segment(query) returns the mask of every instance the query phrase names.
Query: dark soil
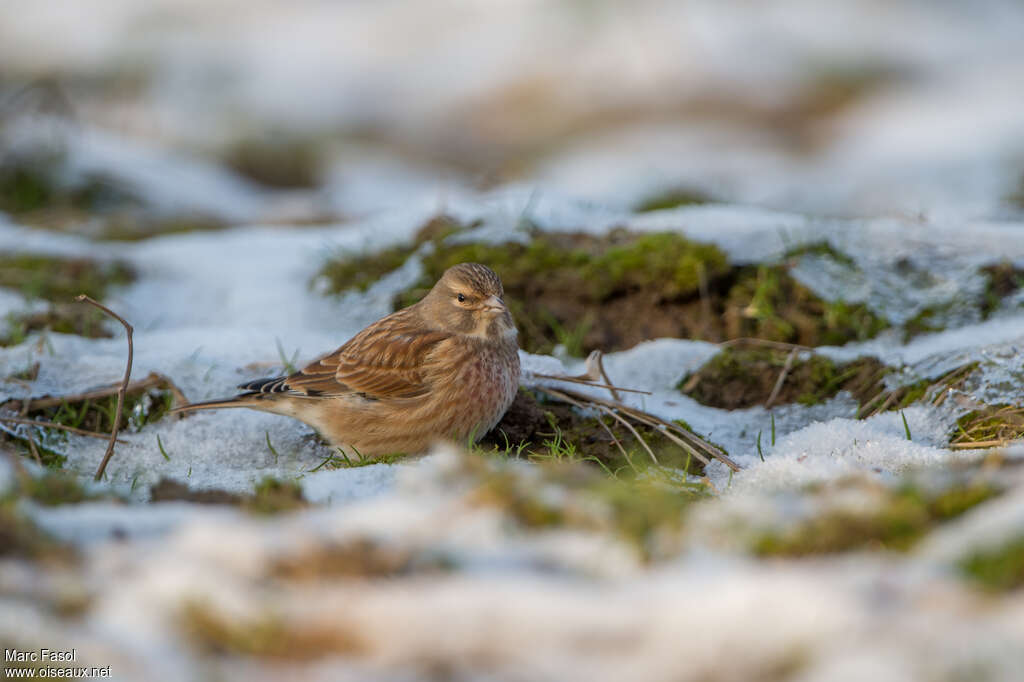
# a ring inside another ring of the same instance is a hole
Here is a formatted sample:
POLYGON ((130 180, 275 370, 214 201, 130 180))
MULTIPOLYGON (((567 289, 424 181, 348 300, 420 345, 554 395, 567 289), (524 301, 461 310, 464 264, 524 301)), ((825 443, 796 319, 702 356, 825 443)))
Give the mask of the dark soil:
MULTIPOLYGON (((696 372, 685 378, 680 384, 681 391, 703 404, 724 409, 737 409, 766 404, 785 366, 789 352, 771 349, 750 350, 727 348, 717 354, 696 372)), ((888 369, 875 358, 860 358, 850 363, 838 365, 831 360, 822 356, 796 357, 790 368, 773 404, 785 404, 789 403, 816 404, 833 397, 841 390, 848 390, 861 404, 877 395, 883 388, 882 380, 888 369)))
MULTIPOLYGON (((116 414, 117 396, 111 395, 97 400, 78 400, 71 402, 66 401, 21 413, 21 401, 15 400, 0 404, 0 410, 9 415, 56 423, 105 435, 111 431, 113 418, 116 414)), ((169 391, 150 388, 127 393, 122 407, 121 429, 139 430, 146 425, 162 418, 171 407, 174 395, 169 391)), ((37 441, 37 450, 44 465, 53 468, 60 467, 66 458, 46 445, 67 437, 64 431, 42 427, 45 433, 41 443, 37 441)), ((26 440, 0 432, 0 442, 13 441, 21 444, 26 455, 30 454, 26 440)))
POLYGON ((642 341, 660 337, 694 338, 716 342, 743 337, 754 337, 811 346, 869 339, 889 324, 862 305, 823 301, 789 276, 786 265, 730 267, 724 255, 714 246, 696 243, 674 233, 634 234, 619 230, 601 237, 578 233, 541 233, 526 244, 440 244, 433 252, 424 255, 425 276, 416 286, 396 296, 395 309, 417 302, 449 266, 462 262, 485 262, 502 277, 508 303, 519 325, 521 347, 531 352, 550 352, 558 342, 572 354, 581 356, 595 349, 610 351, 628 348, 642 341))
POLYGON ((273 514, 296 510, 307 506, 301 487, 293 482, 286 482, 268 477, 257 483, 253 493, 247 494, 232 493, 221 489, 192 490, 187 484, 164 477, 155 485, 150 488, 152 503, 178 501, 183 501, 200 504, 226 505, 239 506, 252 513, 259 514, 273 514))
MULTIPOLYGON (((525 389, 520 389, 517 397, 499 424, 479 442, 483 448, 504 451, 509 448, 514 452, 517 446, 524 445, 521 455, 535 459, 549 459, 552 455, 552 443, 559 443, 574 452, 577 458, 585 458, 614 472, 624 468, 632 468, 630 462, 639 467, 644 467, 651 463, 649 454, 629 430, 605 417, 605 423, 629 455, 628 461, 596 417, 585 416, 571 406, 560 403, 539 401, 537 396, 525 389)), ((690 459, 686 454, 657 430, 646 426, 635 425, 636 430, 655 454, 660 464, 678 468, 686 468, 691 473, 702 473, 703 467, 699 461, 690 459)))
POLYGON ((166 477, 160 479, 157 484, 153 485, 150 490, 152 503, 182 501, 200 504, 229 505, 238 505, 242 503, 244 496, 219 489, 192 490, 187 484, 166 477))
POLYGON ((981 267, 981 272, 988 277, 988 283, 982 303, 982 312, 983 318, 987 318, 997 309, 1004 298, 1014 293, 1024 286, 1024 269, 1018 268, 1007 262, 981 267))

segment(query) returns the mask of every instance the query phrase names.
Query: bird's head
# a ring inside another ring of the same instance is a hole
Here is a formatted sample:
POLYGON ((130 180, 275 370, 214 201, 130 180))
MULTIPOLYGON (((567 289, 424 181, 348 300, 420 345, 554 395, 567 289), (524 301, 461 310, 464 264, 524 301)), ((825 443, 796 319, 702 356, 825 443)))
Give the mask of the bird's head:
POLYGON ((461 263, 448 269, 421 303, 425 316, 439 328, 445 331, 494 340, 515 336, 516 329, 510 313, 504 301, 504 292, 502 284, 496 273, 484 265, 473 263, 461 263))

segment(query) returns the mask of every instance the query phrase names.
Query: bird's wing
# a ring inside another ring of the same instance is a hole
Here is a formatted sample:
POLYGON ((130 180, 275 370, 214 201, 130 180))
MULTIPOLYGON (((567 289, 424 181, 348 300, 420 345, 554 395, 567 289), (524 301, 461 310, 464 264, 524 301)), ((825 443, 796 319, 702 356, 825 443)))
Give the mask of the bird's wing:
POLYGON ((412 317, 396 314, 387 317, 365 329, 340 348, 297 372, 276 382, 276 386, 259 389, 264 391, 289 393, 308 396, 325 396, 357 393, 371 399, 412 398, 430 393, 436 377, 435 352, 451 335, 447 333, 424 329, 412 317))

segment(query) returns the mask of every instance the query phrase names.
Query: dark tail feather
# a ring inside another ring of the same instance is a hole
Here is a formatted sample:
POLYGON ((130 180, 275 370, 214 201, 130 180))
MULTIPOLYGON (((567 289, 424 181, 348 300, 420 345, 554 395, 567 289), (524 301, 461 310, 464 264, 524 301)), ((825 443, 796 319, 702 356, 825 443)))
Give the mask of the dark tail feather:
POLYGON ((234 397, 190 404, 172 409, 171 413, 205 409, 236 408, 245 407, 252 408, 270 394, 287 392, 286 376, 275 377, 259 379, 239 385, 238 388, 248 392, 234 397))
POLYGON ((208 409, 235 408, 250 408, 261 399, 259 394, 248 393, 230 398, 193 403, 171 409, 169 413, 178 413, 188 411, 208 409))
POLYGON ((282 393, 288 391, 287 382, 288 376, 276 376, 278 377, 263 378, 248 382, 237 386, 237 388, 255 393, 282 393))

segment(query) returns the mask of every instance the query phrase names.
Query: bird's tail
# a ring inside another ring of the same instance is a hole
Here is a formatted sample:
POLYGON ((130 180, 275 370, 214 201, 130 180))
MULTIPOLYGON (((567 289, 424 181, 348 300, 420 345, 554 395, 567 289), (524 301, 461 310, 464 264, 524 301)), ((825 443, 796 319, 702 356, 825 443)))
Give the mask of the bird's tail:
POLYGON ((171 414, 197 410, 229 408, 250 408, 254 407, 256 403, 260 402, 260 398, 259 394, 243 394, 229 398, 221 399, 188 404, 174 408, 169 411, 171 414))

